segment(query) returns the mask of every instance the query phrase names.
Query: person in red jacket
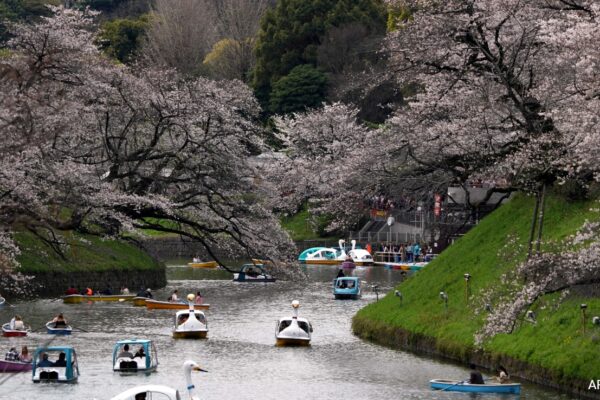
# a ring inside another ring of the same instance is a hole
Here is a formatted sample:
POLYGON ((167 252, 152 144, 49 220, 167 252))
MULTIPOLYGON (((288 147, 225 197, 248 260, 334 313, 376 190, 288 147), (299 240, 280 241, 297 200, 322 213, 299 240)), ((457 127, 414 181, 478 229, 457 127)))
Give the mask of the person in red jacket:
POLYGON ((79 291, 72 285, 66 290, 65 294, 68 295, 80 294, 79 293, 79 291))

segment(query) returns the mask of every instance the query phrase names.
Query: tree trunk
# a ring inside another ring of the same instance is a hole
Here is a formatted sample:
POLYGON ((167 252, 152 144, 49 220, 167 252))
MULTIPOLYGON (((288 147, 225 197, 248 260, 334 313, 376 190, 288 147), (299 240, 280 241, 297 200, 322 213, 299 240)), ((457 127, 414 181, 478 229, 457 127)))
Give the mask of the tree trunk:
POLYGON ((536 255, 540 255, 540 250, 541 244, 542 234, 544 218, 545 204, 545 200, 546 184, 544 183, 542 187, 541 197, 540 202, 540 207, 538 227, 538 232, 536 244, 536 255))
POLYGON ((528 252, 527 259, 529 260, 531 256, 532 252, 534 235, 535 235, 536 225, 538 217, 538 212, 540 201, 540 194, 539 189, 536 193, 535 205, 532 218, 529 238, 528 243, 528 252))

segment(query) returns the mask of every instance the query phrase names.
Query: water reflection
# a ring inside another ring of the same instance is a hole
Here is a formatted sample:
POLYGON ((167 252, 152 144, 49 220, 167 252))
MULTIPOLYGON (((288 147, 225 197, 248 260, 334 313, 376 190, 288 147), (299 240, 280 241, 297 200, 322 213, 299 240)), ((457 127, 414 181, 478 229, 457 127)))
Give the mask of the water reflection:
MULTIPOLYGON (((81 374, 79 383, 72 385, 48 384, 32 384, 30 374, 17 374, 0 386, 0 398, 13 398, 18 391, 18 398, 53 399, 106 399, 133 386, 146 383, 165 384, 186 391, 182 365, 185 359, 195 360, 210 373, 192 375, 201 399, 392 399, 467 399, 473 397, 468 394, 430 391, 427 381, 432 378, 448 378, 463 379, 468 376, 468 369, 448 363, 385 348, 359 340, 350 332, 351 318, 358 309, 376 299, 370 285, 378 284, 382 294, 388 291, 401 279, 400 271, 360 267, 355 272, 364 282, 362 299, 354 301, 334 300, 330 286, 337 269, 330 266, 307 267, 308 280, 300 283, 283 282, 253 284, 232 282, 230 274, 223 271, 185 268, 181 262, 168 269, 169 286, 154 293, 158 299, 164 300, 175 287, 183 294, 200 290, 211 307, 207 314, 209 329, 208 340, 176 340, 171 337, 171 323, 176 310, 150 310, 125 303, 95 303, 68 305, 50 299, 17 303, 16 307, 0 310, 0 322, 9 320, 13 313, 19 313, 34 327, 41 326, 56 313, 63 312, 73 325, 89 331, 55 339, 53 344, 72 344, 77 350, 81 374), (148 376, 140 375, 123 376, 112 372, 112 348, 116 341, 128 338, 150 338, 157 344, 159 359, 158 371, 148 376), (290 303, 294 298, 301 302, 300 314, 310 320, 314 327, 311 346, 307 348, 276 348, 274 335, 276 320, 291 313, 290 303)), ((49 338, 45 333, 36 333, 27 338, 2 338, 2 352, 13 346, 29 345, 31 349, 49 338)), ((522 399, 567 399, 571 397, 524 384, 522 399)), ((489 399, 514 399, 514 396, 484 395, 476 398, 489 399)))

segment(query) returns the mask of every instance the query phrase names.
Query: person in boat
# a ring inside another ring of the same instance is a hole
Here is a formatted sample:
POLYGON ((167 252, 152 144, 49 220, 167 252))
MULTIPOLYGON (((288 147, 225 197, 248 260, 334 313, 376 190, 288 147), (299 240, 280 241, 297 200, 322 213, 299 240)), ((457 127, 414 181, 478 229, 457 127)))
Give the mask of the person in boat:
POLYGON ((32 357, 29 353, 28 348, 27 346, 22 346, 21 354, 19 356, 20 361, 23 362, 29 363, 32 361, 32 357))
POLYGON ((498 375, 496 378, 497 381, 502 384, 507 383, 509 383, 510 379, 510 378, 506 369, 501 365, 497 367, 498 375))
POLYGON ((128 350, 130 349, 128 344, 125 344, 122 351, 118 354, 118 358, 132 358, 135 356, 128 350))
POLYGON ((125 286, 124 285, 121 289, 121 294, 125 295, 129 295, 130 294, 129 289, 125 286))
POLYGON ((146 356, 145 353, 144 348, 145 347, 141 346, 140 347, 135 354, 133 358, 140 357, 140 358, 144 358, 146 356))
POLYGON ((9 351, 5 354, 5 360, 8 361, 19 361, 19 354, 16 349, 15 347, 11 347, 9 351))
POLYGON ((79 292, 72 284, 65 292, 66 295, 75 295, 79 294, 79 292))
POLYGON ((356 267, 356 266, 351 256, 348 256, 344 261, 341 266, 342 269, 352 269, 356 267))
POLYGON ((177 289, 173 291, 173 292, 170 296, 168 300, 170 302, 179 302, 178 294, 178 290, 177 289))
POLYGON ((112 295, 113 293, 113 292, 110 286, 107 286, 104 290, 99 293, 102 295, 112 295))
POLYGON ((478 371, 475 364, 470 364, 470 377, 468 382, 471 384, 483 384, 485 383, 483 378, 481 372, 478 371))
POLYGON ((197 291, 194 301, 195 304, 203 304, 203 296, 202 296, 200 291, 197 291))
POLYGON ((184 315, 180 315, 178 323, 178 325, 181 325, 188 321, 189 315, 187 314, 182 314, 184 315))
POLYGON ((66 355, 63 351, 59 354, 59 358, 54 364, 55 367, 66 367, 67 365, 66 359, 66 355))
POLYGON ((67 326, 67 321, 64 317, 62 313, 60 313, 50 322, 53 322, 55 328, 59 327, 63 327, 67 326))
POLYGON ((53 367, 54 365, 54 363, 48 359, 48 354, 46 353, 41 353, 40 355, 41 361, 38 362, 37 366, 40 367, 53 367))
POLYGON ((92 296, 94 293, 92 289, 93 288, 88 287, 83 290, 82 290, 81 294, 84 295, 88 296, 92 296))
POLYGON ((345 277, 345 275, 343 269, 339 269, 338 273, 337 274, 336 278, 345 277))
POLYGON ((11 320, 9 324, 9 328, 12 330, 25 330, 25 328, 24 324, 20 315, 15 315, 11 320))
POLYGON ((356 283, 352 280, 349 280, 347 283, 347 288, 349 289, 353 289, 355 284, 356 283))

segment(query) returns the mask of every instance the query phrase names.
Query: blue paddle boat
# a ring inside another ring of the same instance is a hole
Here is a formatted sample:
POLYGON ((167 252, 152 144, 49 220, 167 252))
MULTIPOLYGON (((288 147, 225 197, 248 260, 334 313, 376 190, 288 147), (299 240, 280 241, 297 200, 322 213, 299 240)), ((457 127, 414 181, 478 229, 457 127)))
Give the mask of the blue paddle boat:
POLYGON ((239 273, 234 273, 234 277, 233 280, 237 282, 274 282, 277 280, 274 278, 265 271, 263 264, 254 264, 251 263, 243 265, 239 273))
POLYGON ((361 297, 360 280, 358 277, 337 277, 333 282, 333 292, 335 299, 358 299, 361 297))
POLYGON ((55 346, 51 347, 45 347, 37 348, 33 356, 32 375, 32 379, 34 383, 45 382, 49 382, 72 383, 76 382, 80 374, 79 372, 76 353, 73 347, 69 346, 55 346))
POLYGON ((144 339, 118 340, 113 349, 113 371, 126 372, 150 372, 155 371, 158 365, 158 359, 156 347, 151 340, 144 339))
POLYGON ((466 381, 456 381, 441 379, 432 379, 430 383, 432 389, 447 391, 474 392, 472 393, 497 393, 520 394, 520 383, 503 383, 470 384, 466 381))

